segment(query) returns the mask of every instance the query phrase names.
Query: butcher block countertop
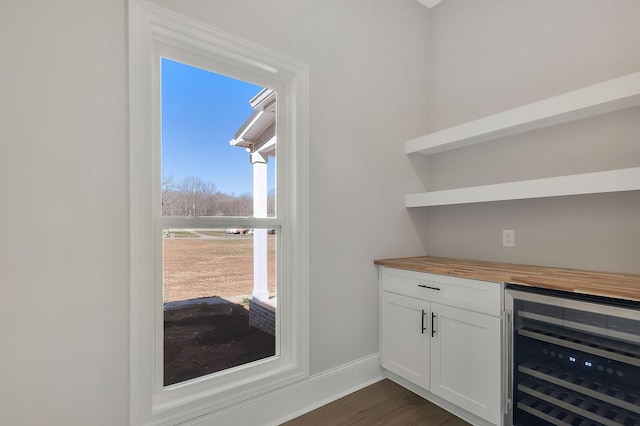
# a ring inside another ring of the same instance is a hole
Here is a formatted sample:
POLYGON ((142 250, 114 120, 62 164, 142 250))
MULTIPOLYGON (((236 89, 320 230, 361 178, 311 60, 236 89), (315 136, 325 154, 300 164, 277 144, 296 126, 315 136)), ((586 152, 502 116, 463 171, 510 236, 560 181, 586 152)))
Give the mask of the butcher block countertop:
POLYGON ((393 268, 488 281, 517 284, 535 287, 628 300, 640 301, 640 275, 611 273, 557 268, 491 262, 422 256, 401 258, 375 260, 374 264, 393 268))

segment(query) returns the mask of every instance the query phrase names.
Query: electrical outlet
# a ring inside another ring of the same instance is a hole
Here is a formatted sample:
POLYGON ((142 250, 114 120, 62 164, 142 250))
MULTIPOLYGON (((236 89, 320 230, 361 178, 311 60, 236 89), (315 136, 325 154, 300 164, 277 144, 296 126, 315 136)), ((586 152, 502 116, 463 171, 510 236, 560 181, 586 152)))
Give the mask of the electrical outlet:
POLYGON ((515 230, 504 230, 503 229, 502 234, 503 247, 515 247, 515 230))

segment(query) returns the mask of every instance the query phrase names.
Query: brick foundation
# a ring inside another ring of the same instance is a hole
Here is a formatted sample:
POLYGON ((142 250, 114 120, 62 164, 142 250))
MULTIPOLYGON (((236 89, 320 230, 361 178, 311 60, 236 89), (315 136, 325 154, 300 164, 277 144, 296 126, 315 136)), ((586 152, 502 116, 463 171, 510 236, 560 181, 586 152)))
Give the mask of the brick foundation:
POLYGON ((275 336, 275 307, 268 303, 260 301, 254 298, 250 300, 249 307, 249 322, 250 326, 257 328, 271 335, 275 336))

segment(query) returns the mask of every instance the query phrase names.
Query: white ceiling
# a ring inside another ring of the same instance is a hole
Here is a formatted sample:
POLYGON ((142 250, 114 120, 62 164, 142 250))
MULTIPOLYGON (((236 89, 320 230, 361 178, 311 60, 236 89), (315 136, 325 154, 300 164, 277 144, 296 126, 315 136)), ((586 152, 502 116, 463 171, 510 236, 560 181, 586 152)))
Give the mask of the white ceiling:
POLYGON ((419 2, 425 6, 430 9, 437 5, 442 0, 418 0, 419 2))

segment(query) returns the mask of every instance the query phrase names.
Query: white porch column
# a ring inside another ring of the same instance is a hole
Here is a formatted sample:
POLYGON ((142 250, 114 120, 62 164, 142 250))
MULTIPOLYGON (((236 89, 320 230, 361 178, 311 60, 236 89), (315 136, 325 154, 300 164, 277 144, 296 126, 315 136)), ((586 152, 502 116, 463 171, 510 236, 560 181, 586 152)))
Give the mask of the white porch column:
MULTIPOLYGON (((253 242, 254 276, 254 280, 253 297, 261 301, 269 301, 269 294, 267 284, 267 229, 254 229, 253 242)), ((254 217, 262 218, 267 217, 267 157, 258 152, 250 154, 251 161, 253 166, 253 213, 254 217)))

